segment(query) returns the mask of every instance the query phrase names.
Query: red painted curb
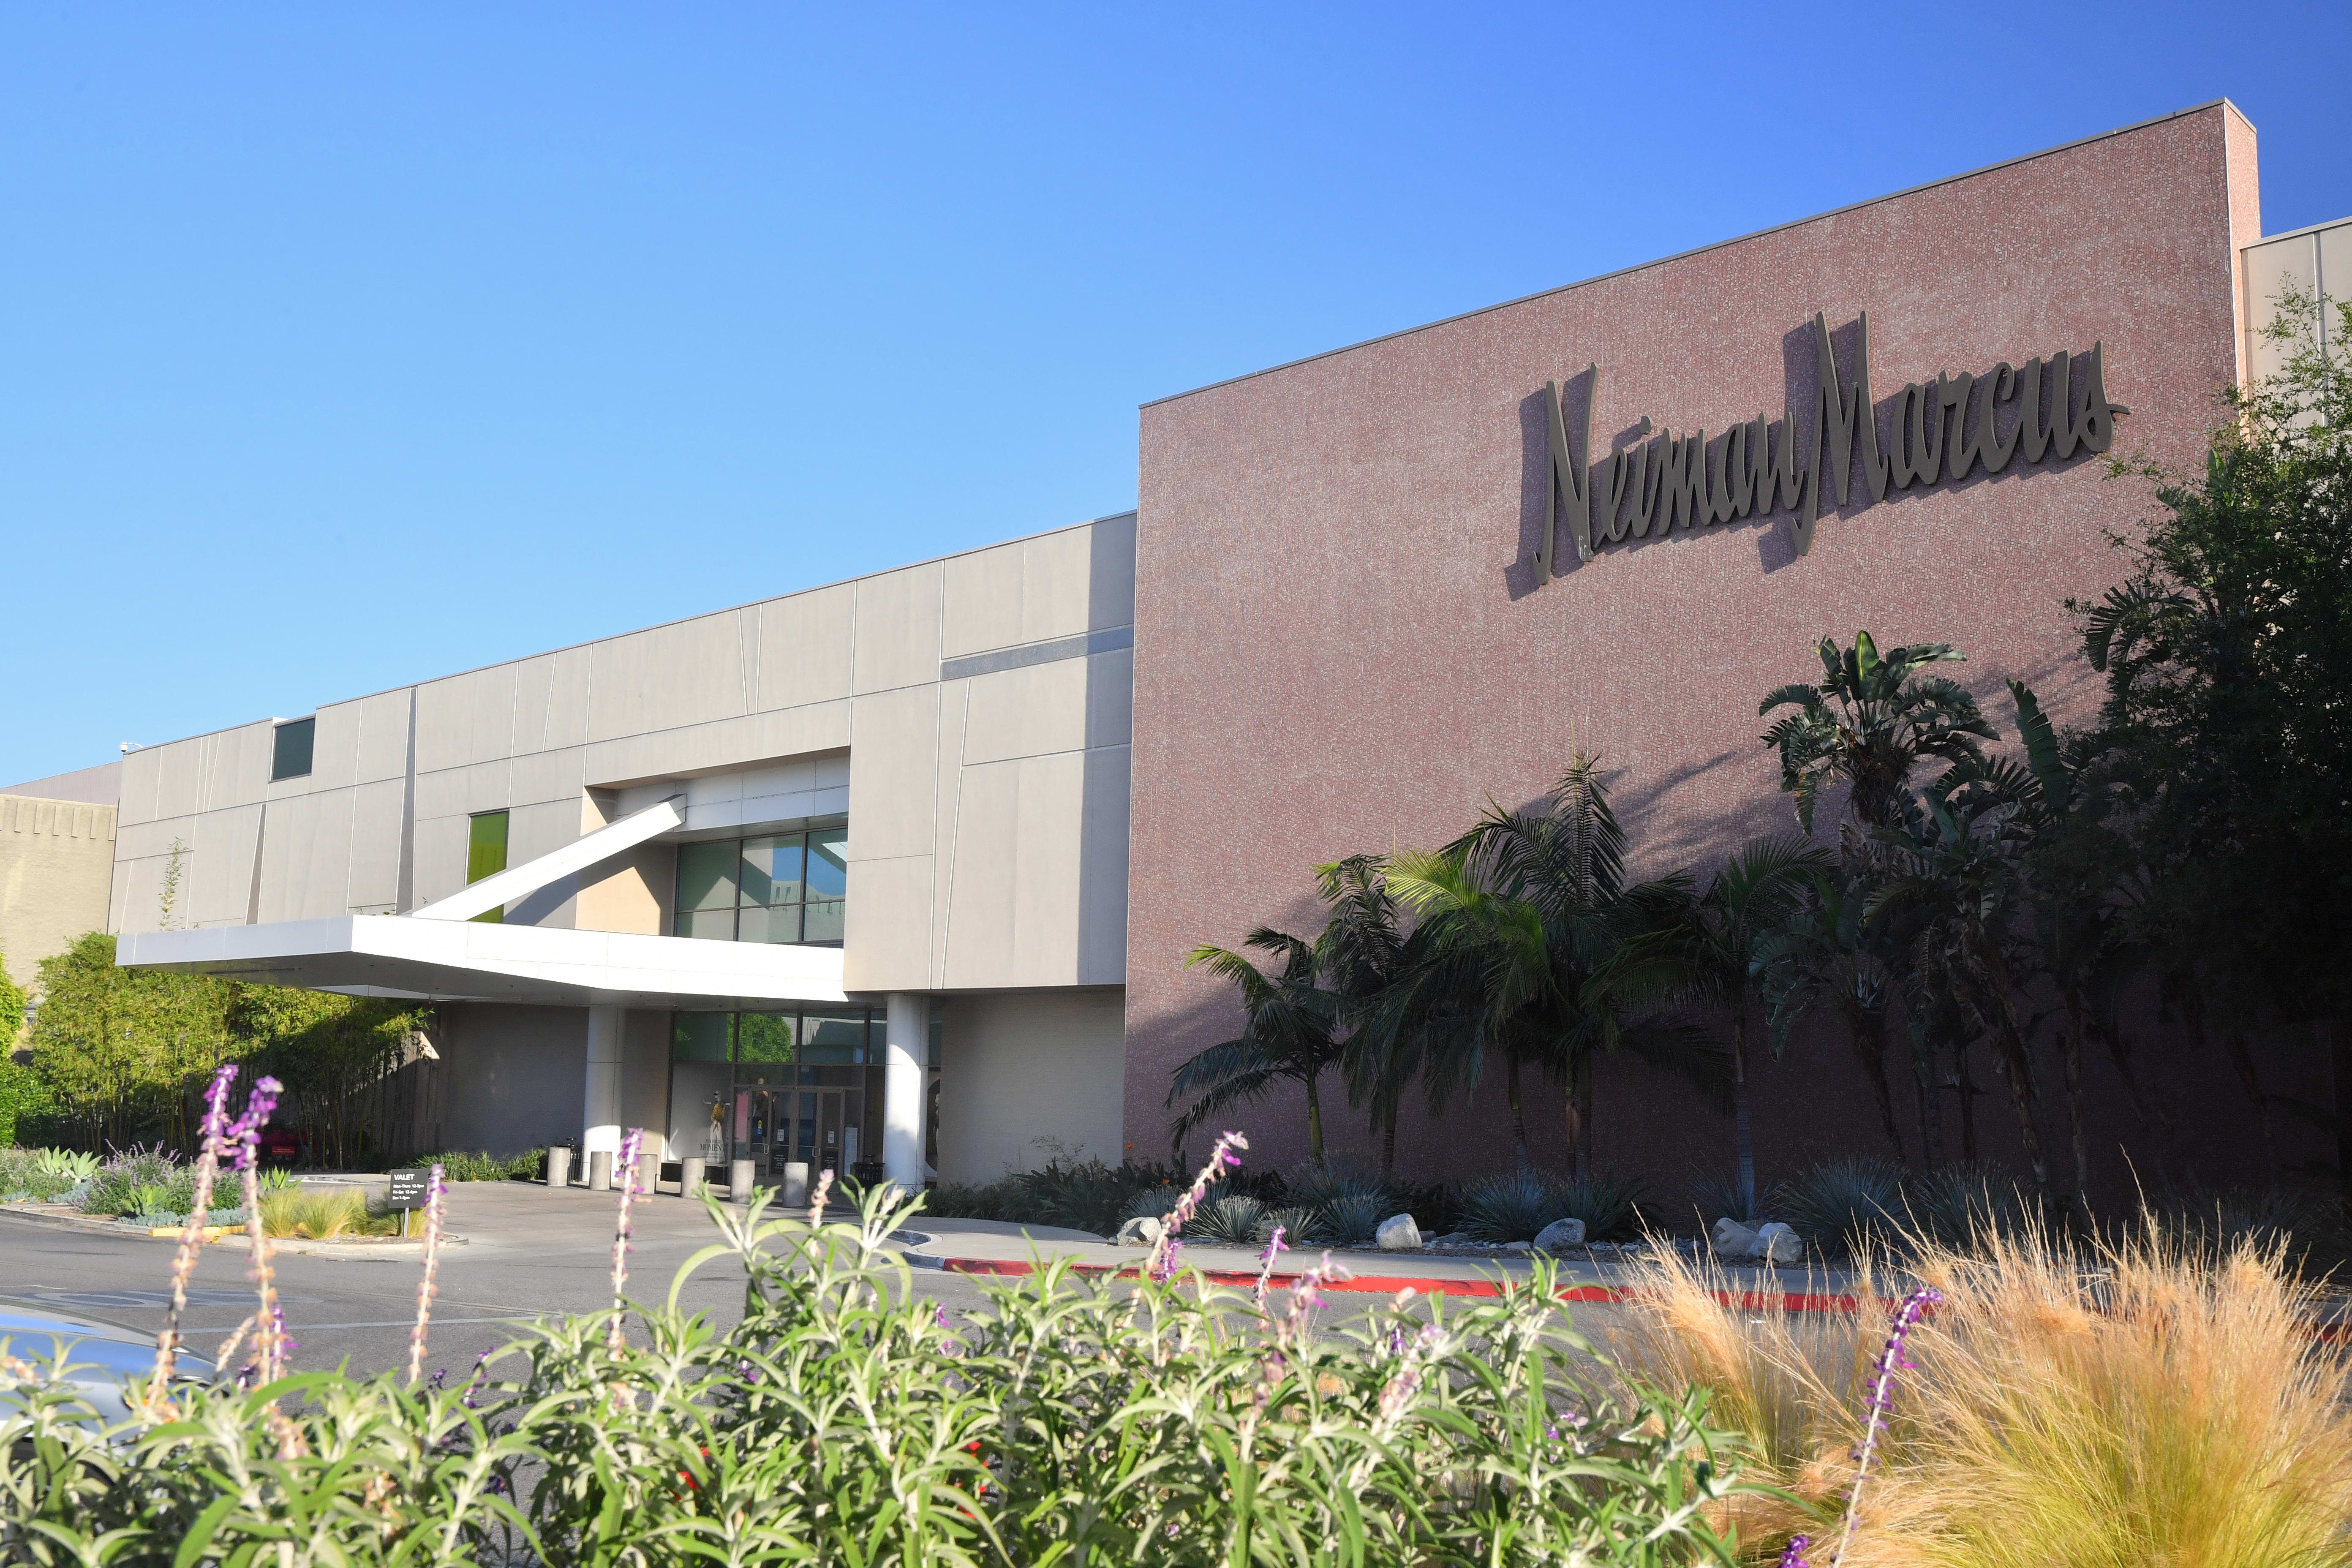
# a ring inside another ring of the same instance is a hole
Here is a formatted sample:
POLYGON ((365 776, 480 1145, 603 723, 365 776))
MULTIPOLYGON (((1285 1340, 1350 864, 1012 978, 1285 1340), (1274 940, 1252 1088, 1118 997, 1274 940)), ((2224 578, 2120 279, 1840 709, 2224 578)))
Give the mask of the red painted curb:
MULTIPOLYGON (((1391 1294, 1408 1289, 1419 1294, 1491 1299, 1502 1295, 1501 1286, 1493 1279, 1414 1277, 1353 1276, 1323 1283, 1323 1289, 1334 1292, 1391 1294)), ((1717 1302, 1740 1310, 1853 1314, 1862 1310, 1862 1300, 1854 1295, 1811 1292, 1742 1292, 1715 1291, 1717 1302)), ((1032 1263, 1000 1259, 948 1258, 939 1261, 942 1271, 977 1276, 1022 1277, 1037 1271, 1032 1263)), ((1570 1303, 1622 1304, 1641 1300, 1641 1294, 1600 1285, 1575 1285, 1559 1290, 1559 1299, 1570 1303)), ((1087 1278, 1140 1278, 1141 1270, 1135 1266, 1071 1265, 1070 1272, 1087 1278)), ((1260 1278, 1255 1273, 1221 1270, 1197 1270, 1210 1284, 1254 1288, 1260 1278)), ((1266 1279, 1270 1289, 1288 1289, 1303 1276, 1294 1273, 1276 1273, 1266 1279)), ((1891 1299, 1873 1302, 1877 1309, 1890 1310, 1897 1304, 1891 1299)))

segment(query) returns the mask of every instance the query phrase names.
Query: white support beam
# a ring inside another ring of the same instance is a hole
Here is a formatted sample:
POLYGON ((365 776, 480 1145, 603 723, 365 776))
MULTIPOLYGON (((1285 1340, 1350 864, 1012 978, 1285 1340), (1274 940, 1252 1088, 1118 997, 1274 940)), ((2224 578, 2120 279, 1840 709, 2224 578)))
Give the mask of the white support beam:
POLYGON ((554 851, 472 883, 460 891, 412 911, 409 919, 467 921, 526 897, 562 878, 605 860, 659 835, 683 826, 686 797, 679 794, 635 812, 554 851))

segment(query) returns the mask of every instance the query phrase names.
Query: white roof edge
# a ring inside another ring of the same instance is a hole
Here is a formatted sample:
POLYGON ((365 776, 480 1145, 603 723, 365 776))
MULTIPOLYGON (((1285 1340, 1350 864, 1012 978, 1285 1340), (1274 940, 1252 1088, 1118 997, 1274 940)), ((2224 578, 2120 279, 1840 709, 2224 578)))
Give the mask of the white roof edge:
MULTIPOLYGON (((558 1005, 591 1005, 600 994, 673 1001, 770 1001, 842 1005, 850 1000, 842 985, 844 949, 710 942, 647 934, 348 914, 298 921, 125 933, 117 938, 117 965, 194 969, 271 963, 366 961, 480 975, 501 988, 530 987, 558 997, 558 1005)), ((434 995, 465 994, 446 986, 399 986, 386 974, 384 989, 434 995)), ((328 975, 318 989, 348 989, 352 980, 328 975)))
POLYGON ((2325 230, 2352 224, 2352 215, 2334 220, 2330 220, 2270 235, 2265 235, 2241 248, 2251 249, 2258 246, 2303 237, 2325 230))
POLYGON ((2193 106, 1916 184, 1573 281, 1319 352, 1143 402, 1138 407, 1145 409, 1393 340, 1438 328, 1801 226, 2139 131, 2222 107, 2252 127, 2252 121, 2225 95, 2193 106))

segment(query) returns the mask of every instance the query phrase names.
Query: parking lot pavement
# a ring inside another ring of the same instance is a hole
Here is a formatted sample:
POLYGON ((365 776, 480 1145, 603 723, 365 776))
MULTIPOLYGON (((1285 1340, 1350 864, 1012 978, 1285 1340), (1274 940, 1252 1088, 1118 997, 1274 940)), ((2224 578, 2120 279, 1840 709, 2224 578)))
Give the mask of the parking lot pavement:
MULTIPOLYGON (((448 1229, 465 1241, 442 1251, 425 1365, 461 1378, 480 1355, 506 1346, 535 1317, 608 1308, 616 1201, 613 1194, 520 1183, 476 1183, 449 1187, 448 1229)), ((161 1326, 168 1304, 172 1241, 82 1227, 44 1225, 0 1211, 0 1303, 99 1319, 151 1332, 161 1326)), ((421 1266, 415 1255, 334 1256, 278 1251, 274 1268, 299 1369, 347 1365, 362 1375, 405 1365, 421 1266)), ((666 1299, 676 1271, 695 1251, 717 1239, 702 1204, 666 1194, 635 1202, 627 1293, 649 1303, 666 1299)), ((190 1289, 189 1343, 207 1353, 243 1321, 254 1300, 242 1247, 216 1244, 204 1249, 190 1289)), ((971 1253, 988 1232, 986 1254, 1009 1259, 1101 1249, 1099 1242, 1076 1233, 935 1220, 916 1216, 911 1227, 932 1237, 910 1255, 971 1253)), ((681 1305, 730 1323, 740 1314, 743 1274, 730 1258, 707 1262, 680 1291, 681 1305)), ((990 1289, 1015 1284, 919 1266, 911 1274, 914 1290, 954 1314, 983 1306, 990 1289)), ((1333 1295, 1318 1318, 1327 1331, 1387 1304, 1384 1295, 1333 1295)), ((1599 1330, 1614 1310, 1578 1308, 1579 1326, 1599 1330)))
MULTIPOLYGON (((610 1270, 616 1207, 614 1195, 518 1183, 453 1184, 448 1190, 448 1229, 466 1242, 442 1252, 426 1364, 460 1377, 479 1355, 509 1343, 523 1323, 543 1315, 599 1310, 611 1305, 610 1270)), ((169 1302, 170 1240, 39 1224, 0 1212, 0 1303, 96 1318, 146 1331, 161 1327, 169 1302)), ((318 1368, 346 1363, 362 1375, 405 1364, 421 1266, 415 1256, 330 1256, 278 1251, 273 1265, 299 1367, 318 1368)), ((666 1299, 676 1270, 693 1252, 717 1239, 702 1205, 667 1194, 635 1204, 627 1291, 652 1303, 666 1299)), ((216 1244, 204 1249, 192 1284, 187 1321, 191 1348, 207 1352, 237 1326, 255 1300, 242 1248, 216 1244)), ((740 1315, 743 1273, 728 1258, 705 1264, 680 1294, 681 1305, 730 1323, 740 1315)), ((981 1284, 955 1275, 918 1273, 918 1289, 954 1311, 981 1304, 981 1284)))

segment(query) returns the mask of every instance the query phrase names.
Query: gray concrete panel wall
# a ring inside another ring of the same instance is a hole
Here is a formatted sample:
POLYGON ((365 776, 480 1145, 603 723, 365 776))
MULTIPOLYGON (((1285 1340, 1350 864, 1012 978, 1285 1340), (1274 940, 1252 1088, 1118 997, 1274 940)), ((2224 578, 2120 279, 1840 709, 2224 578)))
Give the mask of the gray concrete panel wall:
POLYGON ((1121 1139, 1124 1050, 1122 992, 1110 988, 956 996, 947 1004, 940 1068, 940 1177, 943 1181, 987 1183, 1012 1172, 1039 1168, 1058 1152, 1118 1164, 1126 1153, 1121 1139))
MULTIPOLYGON (((137 752, 124 762, 111 900, 118 930, 155 930, 165 868, 178 843, 183 877, 173 923, 194 927, 413 910, 463 887, 471 816, 507 811, 509 865, 519 865, 671 793, 688 795, 688 837, 845 816, 851 821, 846 984, 856 990, 1115 984, 1123 978, 1135 545, 1133 517, 1128 515, 318 708, 310 773, 272 783, 273 723, 260 721, 137 752)), ((659 932, 667 921, 675 850, 653 844, 509 905, 507 919, 550 926, 659 932)))

